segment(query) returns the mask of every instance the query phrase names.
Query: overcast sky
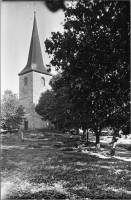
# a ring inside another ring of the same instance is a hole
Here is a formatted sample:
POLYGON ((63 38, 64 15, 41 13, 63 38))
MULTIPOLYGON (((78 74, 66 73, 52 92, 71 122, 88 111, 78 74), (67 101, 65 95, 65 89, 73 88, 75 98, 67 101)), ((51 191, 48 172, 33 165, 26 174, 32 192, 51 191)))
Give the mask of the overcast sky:
POLYGON ((26 66, 28 55, 31 38, 32 33, 34 14, 35 10, 36 14, 37 25, 40 41, 43 57, 43 61, 45 65, 49 63, 49 57, 47 53, 45 53, 45 47, 44 42, 47 38, 51 37, 51 31, 58 31, 62 32, 63 30, 61 23, 64 19, 64 14, 62 10, 57 11, 59 12, 53 13, 47 9, 43 1, 37 2, 35 0, 35 7, 33 2, 23 1, 15 2, 11 2, 1 2, 1 94, 3 94, 5 89, 11 89, 15 93, 19 93, 19 78, 18 73, 26 66))

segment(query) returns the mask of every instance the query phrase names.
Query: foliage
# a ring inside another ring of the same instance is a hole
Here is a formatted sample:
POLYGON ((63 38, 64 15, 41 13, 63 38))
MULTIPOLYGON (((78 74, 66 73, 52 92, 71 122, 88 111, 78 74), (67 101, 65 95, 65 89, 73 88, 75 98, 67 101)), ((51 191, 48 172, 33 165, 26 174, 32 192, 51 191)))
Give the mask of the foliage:
POLYGON ((38 103, 35 108, 35 110, 38 114, 42 116, 43 120, 48 120, 56 126, 54 127, 61 129, 65 127, 69 127, 70 123, 71 123, 71 119, 69 113, 69 107, 68 100, 66 103, 67 97, 67 88, 61 88, 57 91, 57 95, 52 89, 51 91, 47 90, 46 92, 42 93, 38 103))
MULTIPOLYGON (((64 33, 57 32, 53 32, 51 38, 45 40, 46 52, 52 56, 51 63, 56 69, 62 71, 62 75, 61 79, 62 85, 68 88, 70 101, 73 106, 74 116, 77 116, 77 114, 83 118, 82 115, 86 116, 88 126, 98 135, 103 127, 111 125, 115 130, 125 126, 126 123, 129 128, 129 115, 126 116, 126 110, 129 110, 129 81, 130 45, 130 35, 129 37, 130 30, 129 26, 130 22, 130 3, 127 1, 123 2, 119 1, 87 1, 81 0, 76 2, 76 4, 69 7, 65 10, 64 33)), ((99 143, 99 137, 98 138, 97 137, 99 143)))
POLYGON ((79 113, 79 109, 77 109, 77 112, 74 112, 74 108, 69 98, 69 92, 68 87, 62 86, 62 82, 63 82, 61 73, 56 74, 58 75, 53 76, 51 80, 50 79, 50 84, 52 88, 52 90, 51 91, 47 90, 44 94, 43 92, 42 94, 36 107, 35 106, 35 111, 40 115, 42 116, 43 120, 48 120, 55 125, 55 127, 61 130, 61 129, 65 130, 63 129, 79 128, 84 124, 82 123, 86 123, 86 116, 82 115, 79 113), (84 122, 84 118, 85 116, 85 120, 84 122))
POLYGON ((52 88, 56 95, 55 95, 58 106, 59 108, 60 104, 62 107, 60 108, 62 115, 59 113, 60 115, 59 126, 63 128, 72 128, 79 127, 80 125, 80 120, 77 113, 75 112, 74 111, 74 107, 69 97, 69 93, 68 84, 66 85, 62 84, 64 83, 62 74, 60 71, 57 75, 53 76, 54 77, 50 80, 50 84, 52 88), (62 122, 66 121, 65 122, 65 123, 62 122))
POLYGON ((55 103, 54 98, 55 100, 54 92, 52 91, 47 90, 46 92, 42 93, 38 103, 35 108, 35 111, 44 118, 42 119, 44 120, 48 120, 52 121, 53 120, 53 116, 54 116, 53 112, 55 109, 55 103))
POLYGON ((50 0, 46 1, 48 0, 44 0, 45 2, 45 4, 50 11, 55 12, 59 10, 60 9, 65 9, 66 7, 65 8, 65 3, 64 2, 66 1, 62 0, 50 0))
POLYGON ((19 127, 19 126, 22 122, 22 118, 24 115, 24 109, 20 104, 19 106, 19 101, 17 95, 12 93, 12 91, 10 90, 6 90, 2 98, 1 115, 2 113, 2 125, 1 125, 3 129, 6 129, 10 131, 13 129, 15 129, 19 127))

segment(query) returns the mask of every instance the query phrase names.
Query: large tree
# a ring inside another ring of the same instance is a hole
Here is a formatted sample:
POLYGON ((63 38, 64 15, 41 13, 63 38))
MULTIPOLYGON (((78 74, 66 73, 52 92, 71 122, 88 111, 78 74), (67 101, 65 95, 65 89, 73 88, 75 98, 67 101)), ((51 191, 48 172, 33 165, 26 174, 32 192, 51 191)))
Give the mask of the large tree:
POLYGON ((2 99, 1 110, 1 117, 2 121, 1 126, 3 129, 7 129, 9 131, 13 130, 11 129, 15 129, 17 128, 21 125, 22 121, 22 119, 25 113, 24 112, 24 108, 19 104, 19 100, 17 96, 17 94, 15 94, 10 90, 6 90, 3 95, 2 99))
POLYGON ((88 126, 92 128, 96 134, 96 143, 98 143, 100 132, 102 127, 109 125, 117 128, 125 124, 125 117, 123 110, 129 108, 129 81, 130 79, 129 74, 130 52, 130 38, 129 34, 130 30, 129 24, 130 24, 130 1, 88 1, 80 0, 68 7, 65 12, 64 33, 57 32, 53 32, 51 37, 45 41, 46 48, 46 52, 52 56, 51 63, 57 70, 61 69, 62 73, 62 84, 68 87, 70 100, 74 107, 74 112, 80 111, 79 112, 82 117, 83 113, 87 118, 88 126), (119 120, 120 115, 124 120, 119 120))

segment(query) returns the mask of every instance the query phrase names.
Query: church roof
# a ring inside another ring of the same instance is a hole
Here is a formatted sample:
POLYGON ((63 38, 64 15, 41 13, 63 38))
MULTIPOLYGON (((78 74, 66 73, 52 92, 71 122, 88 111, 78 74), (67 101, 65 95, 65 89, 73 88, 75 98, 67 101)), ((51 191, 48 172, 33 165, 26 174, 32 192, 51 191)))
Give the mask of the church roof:
POLYGON ((33 71, 35 71, 39 73, 46 74, 52 76, 51 74, 47 72, 47 70, 44 65, 42 55, 40 43, 39 38, 37 27, 36 18, 34 13, 34 21, 32 35, 30 46, 28 57, 27 64, 23 70, 18 74, 19 76, 30 72, 33 71))

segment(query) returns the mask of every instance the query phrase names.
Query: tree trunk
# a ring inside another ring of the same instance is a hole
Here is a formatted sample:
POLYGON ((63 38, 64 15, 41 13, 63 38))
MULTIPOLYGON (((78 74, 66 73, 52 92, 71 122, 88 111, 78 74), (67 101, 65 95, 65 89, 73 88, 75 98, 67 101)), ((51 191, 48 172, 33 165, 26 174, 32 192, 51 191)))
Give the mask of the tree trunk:
POLYGON ((84 130, 83 133, 82 137, 84 140, 85 134, 84 130))
POLYGON ((94 130, 96 137, 96 147, 98 143, 99 145, 100 143, 100 139, 101 127, 97 126, 99 127, 94 129, 94 130))
POLYGON ((76 134, 79 135, 79 128, 76 128, 76 134))
POLYGON ((85 123, 83 123, 82 125, 83 137, 84 140, 85 136, 87 128, 87 124, 85 123))
POLYGON ((88 129, 87 130, 87 135, 86 142, 88 145, 89 140, 88 129))
POLYGON ((97 131, 95 131, 96 139, 96 146, 99 142, 100 144, 100 133, 97 131))
POLYGON ((8 127, 8 132, 11 133, 11 129, 12 128, 8 127))
POLYGON ((85 137, 86 130, 84 128, 83 133, 83 140, 85 137))

